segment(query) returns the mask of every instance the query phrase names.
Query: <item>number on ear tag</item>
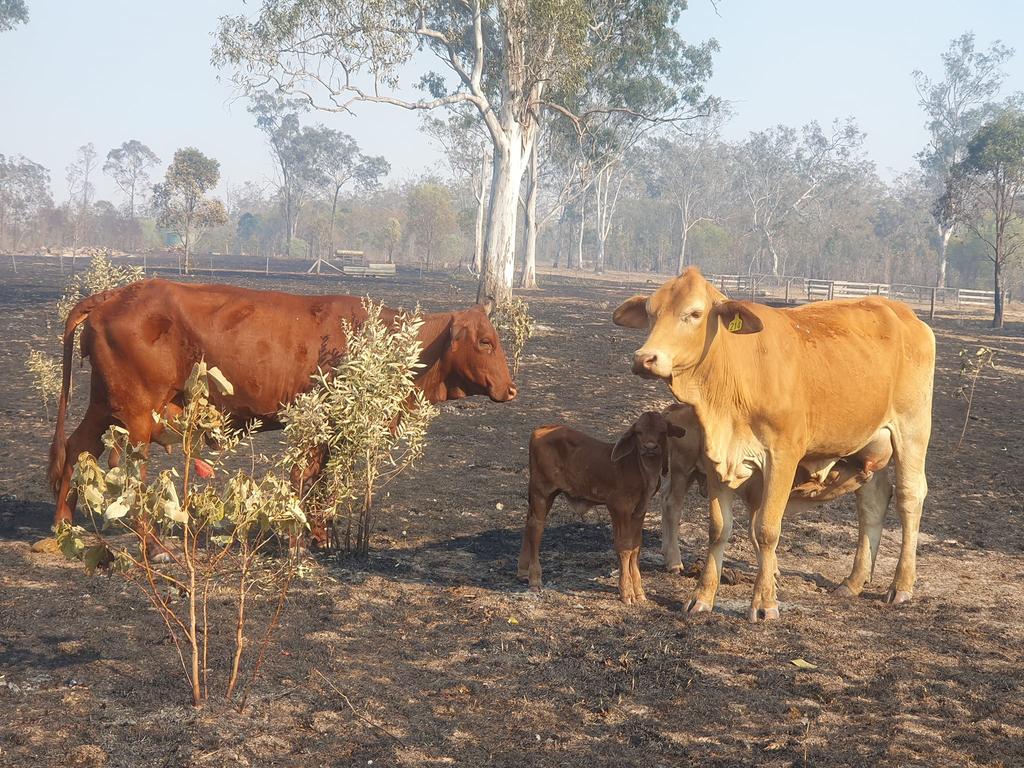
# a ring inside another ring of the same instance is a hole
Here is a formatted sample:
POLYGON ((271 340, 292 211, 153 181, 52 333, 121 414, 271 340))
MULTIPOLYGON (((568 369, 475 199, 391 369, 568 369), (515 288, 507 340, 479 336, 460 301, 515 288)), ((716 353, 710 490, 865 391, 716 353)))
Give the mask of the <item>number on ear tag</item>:
POLYGON ((738 312, 728 324, 727 329, 731 332, 739 332, 743 326, 743 322, 741 317, 738 312))

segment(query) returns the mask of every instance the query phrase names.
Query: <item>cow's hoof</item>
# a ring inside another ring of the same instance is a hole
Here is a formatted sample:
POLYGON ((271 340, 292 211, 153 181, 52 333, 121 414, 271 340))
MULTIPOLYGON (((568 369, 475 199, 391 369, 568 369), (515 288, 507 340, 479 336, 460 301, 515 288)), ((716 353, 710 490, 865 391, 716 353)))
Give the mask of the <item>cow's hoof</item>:
POLYGON ((911 600, 912 596, 911 592, 902 590, 890 589, 885 596, 885 604, 899 605, 911 600))
POLYGON ((48 537, 39 540, 33 543, 30 548, 30 551, 34 553, 51 554, 56 554, 60 552, 60 548, 56 538, 54 537, 48 537))
POLYGON ((648 599, 645 594, 641 592, 635 595, 634 599, 636 603, 646 603, 648 599))
POLYGON ((529 575, 528 572, 517 572, 516 577, 517 580, 523 583, 528 583, 529 579, 529 575))
POLYGON ((686 614, 690 616, 705 612, 711 612, 713 607, 711 604, 698 599, 692 599, 688 604, 686 610, 686 614))
POLYGON ((852 598, 856 596, 846 583, 842 583, 832 591, 833 596, 842 599, 852 598))
POLYGON ((673 574, 678 574, 682 575, 684 572, 684 567, 681 562, 674 564, 666 564, 666 572, 673 574))
POLYGON ((765 608, 751 608, 749 614, 749 622, 754 623, 764 622, 776 620, 781 616, 777 606, 765 608))

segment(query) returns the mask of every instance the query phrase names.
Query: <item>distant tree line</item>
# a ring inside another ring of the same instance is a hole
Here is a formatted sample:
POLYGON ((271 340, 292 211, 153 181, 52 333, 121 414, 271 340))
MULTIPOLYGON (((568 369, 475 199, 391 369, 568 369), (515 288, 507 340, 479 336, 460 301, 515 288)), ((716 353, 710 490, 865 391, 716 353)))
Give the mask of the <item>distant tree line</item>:
MULTIPOLYGON (((346 107, 365 99, 442 113, 424 115, 423 130, 443 151, 448 163, 419 179, 389 183, 387 158, 365 155, 350 135, 309 120, 310 114, 330 110, 298 86, 310 72, 298 72, 277 91, 248 90, 255 125, 265 136, 275 172, 272 180, 229 187, 217 201, 218 163, 192 147, 179 150, 161 181, 153 183, 161 159, 139 140, 128 140, 101 159, 92 144, 83 145, 66 171, 68 200, 54 202, 49 171, 26 157, 0 155, 0 249, 20 251, 46 246, 128 249, 172 247, 251 255, 315 259, 342 249, 365 251, 370 258, 468 270, 481 276, 482 290, 494 290, 495 281, 534 288, 538 265, 599 272, 609 269, 673 273, 693 263, 712 273, 762 273, 929 285, 989 286, 1021 292, 1020 189, 1024 184, 1021 95, 1002 96, 1005 64, 1014 51, 998 43, 979 50, 971 33, 953 40, 942 57, 941 76, 912 73, 930 136, 913 171, 884 180, 863 150, 864 135, 852 118, 825 125, 773 126, 734 141, 722 138, 730 109, 702 92, 715 45, 688 46, 676 37, 650 40, 647 50, 635 36, 664 20, 664 12, 639 3, 650 15, 628 22, 639 26, 622 34, 640 47, 625 57, 577 26, 598 11, 583 2, 580 18, 563 16, 564 6, 539 9, 551 15, 569 60, 551 54, 523 77, 540 78, 545 67, 558 74, 546 92, 537 84, 535 124, 515 128, 480 117, 480 103, 515 98, 471 68, 460 88, 431 73, 420 84, 433 95, 409 104, 333 82, 333 97, 346 107), (111 176, 120 193, 117 203, 94 199, 100 173, 111 176), (502 131, 526 131, 513 158, 502 131)), ((271 55, 288 40, 245 37, 262 33, 240 18, 223 22, 216 57, 224 66, 242 66, 256 50, 271 55)), ((335 23, 338 45, 356 46, 363 32, 336 18, 317 16, 318 3, 308 3, 302 23, 284 37, 335 23)), ((445 34, 437 44, 463 69, 487 52, 445 34)), ((445 29, 480 30, 480 19, 451 8, 445 29)), ((493 23, 517 25, 509 7, 500 5, 493 23)), ((412 25, 407 33, 390 29, 380 34, 418 36, 430 27, 412 25)), ((309 54, 314 57, 349 56, 334 48, 309 54)), ((280 58, 270 69, 279 78, 288 61, 280 58)))

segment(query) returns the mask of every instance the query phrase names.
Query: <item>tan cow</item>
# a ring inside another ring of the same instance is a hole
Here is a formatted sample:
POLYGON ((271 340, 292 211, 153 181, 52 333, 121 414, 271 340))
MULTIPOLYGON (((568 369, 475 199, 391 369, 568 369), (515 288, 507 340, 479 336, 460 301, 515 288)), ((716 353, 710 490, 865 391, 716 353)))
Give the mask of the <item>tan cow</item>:
MULTIPOLYGON (((723 552, 732 527, 731 504, 737 490, 757 473, 761 478, 760 504, 751 516, 751 539, 760 560, 750 611, 751 622, 778 617, 775 577, 782 517, 802 467, 810 482, 824 485, 839 461, 888 442, 893 450, 896 503, 903 530, 901 553, 886 601, 899 604, 911 598, 916 577, 916 550, 920 517, 926 492, 925 461, 930 433, 935 347, 933 332, 905 305, 878 297, 816 303, 796 308, 780 309, 728 299, 692 267, 650 295, 632 297, 617 308, 612 319, 619 325, 650 330, 646 342, 634 353, 633 370, 637 375, 665 379, 678 401, 691 404, 704 431, 703 461, 709 469, 709 553, 698 589, 686 608, 689 612, 712 610, 720 577, 723 552)), ((859 543, 852 571, 844 583, 847 592, 859 595, 870 576, 872 555, 876 550, 883 519, 859 509, 859 543)))

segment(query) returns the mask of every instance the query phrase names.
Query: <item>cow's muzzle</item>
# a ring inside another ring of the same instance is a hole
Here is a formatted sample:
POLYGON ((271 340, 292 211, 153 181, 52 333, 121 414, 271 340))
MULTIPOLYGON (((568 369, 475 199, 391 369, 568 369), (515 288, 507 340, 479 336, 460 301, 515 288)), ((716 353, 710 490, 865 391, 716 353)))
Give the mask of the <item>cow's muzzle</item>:
POLYGON ((633 355, 632 372, 637 375, 648 378, 668 378, 671 373, 671 366, 666 355, 660 352, 641 349, 633 355))
POLYGON ((489 389, 488 395, 493 402, 507 402, 515 399, 518 391, 516 386, 511 382, 503 392, 498 391, 493 387, 489 389))

